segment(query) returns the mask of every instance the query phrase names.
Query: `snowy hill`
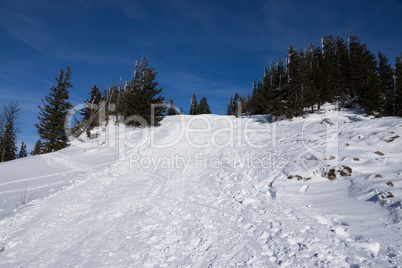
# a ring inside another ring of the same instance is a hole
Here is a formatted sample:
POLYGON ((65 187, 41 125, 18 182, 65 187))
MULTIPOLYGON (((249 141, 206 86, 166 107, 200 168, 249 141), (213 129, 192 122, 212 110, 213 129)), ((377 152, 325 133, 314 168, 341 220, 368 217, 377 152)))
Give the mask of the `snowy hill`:
POLYGON ((101 135, 94 140, 74 140, 71 146, 59 152, 17 160, 0 164, 0 267, 165 267, 170 266, 221 267, 225 266, 266 267, 402 267, 402 210, 402 119, 388 118, 373 119, 348 111, 337 112, 328 104, 323 113, 310 115, 304 118, 267 123, 262 116, 238 118, 218 115, 174 116, 165 118, 160 126, 152 129, 133 129, 111 123, 94 131, 101 135))

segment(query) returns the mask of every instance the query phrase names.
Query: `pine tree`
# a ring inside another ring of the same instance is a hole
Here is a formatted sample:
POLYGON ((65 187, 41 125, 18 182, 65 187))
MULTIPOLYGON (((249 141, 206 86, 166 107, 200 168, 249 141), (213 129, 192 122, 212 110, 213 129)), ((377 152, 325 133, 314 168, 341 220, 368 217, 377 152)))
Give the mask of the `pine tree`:
POLYGON ((234 110, 233 99, 234 98, 230 97, 228 102, 227 111, 227 115, 232 115, 234 114, 234 110))
POLYGON ((19 158, 27 157, 26 145, 23 141, 21 144, 20 150, 18 155, 18 159, 19 158))
MULTIPOLYGON (((255 102, 256 96, 258 93, 258 86, 256 81, 254 80, 252 84, 252 91, 251 95, 248 100, 247 107, 248 105, 248 111, 250 114, 254 114, 256 104, 255 106, 255 102)), ((229 105, 230 101, 229 99, 228 107, 229 109, 230 103, 229 105)))
POLYGON ((194 93, 192 95, 191 101, 189 114, 191 115, 195 115, 198 114, 198 104, 197 99, 194 93))
POLYGON ((163 119, 166 114, 166 108, 163 104, 164 98, 161 94, 163 88, 157 88, 158 84, 155 80, 157 72, 152 68, 148 68, 148 62, 144 56, 140 62, 137 60, 133 78, 126 86, 124 94, 124 104, 123 111, 124 115, 128 121, 126 123, 133 126, 142 126, 145 124, 149 126, 155 125, 163 119), (141 117, 142 122, 130 120, 134 117, 132 116, 141 117))
POLYGON ((211 114, 210 108, 206 98, 205 96, 202 98, 201 99, 197 109, 197 114, 211 114))
POLYGON ((3 107, 3 111, 0 115, 0 162, 2 162, 17 159, 17 149, 16 142, 17 138, 16 134, 19 130, 16 126, 17 122, 16 121, 20 111, 19 104, 18 102, 11 102, 3 107))
POLYGON ((35 143, 34 149, 31 151, 31 155, 38 155, 43 153, 43 145, 40 139, 35 143))
POLYGON ((175 107, 172 99, 170 99, 169 104, 169 108, 167 114, 168 115, 176 115, 179 113, 176 111, 176 107, 175 107))
POLYGON ((65 123, 68 111, 72 106, 69 101, 69 89, 73 87, 70 82, 71 75, 71 71, 70 67, 67 67, 66 73, 62 68, 59 73, 59 76, 55 76, 56 84, 57 85, 50 87, 51 93, 43 99, 42 98, 43 107, 37 106, 40 110, 38 117, 40 123, 34 124, 37 128, 39 136, 43 142, 43 152, 46 153, 59 150, 65 148, 68 140, 65 129, 65 123))
POLYGON ((378 73, 378 82, 379 82, 382 94, 382 98, 384 99, 384 104, 383 111, 384 109, 384 114, 389 115, 393 115, 394 92, 394 83, 393 72, 390 64, 388 64, 388 60, 385 56, 385 55, 380 52, 382 51, 379 51, 378 56, 379 60, 378 73))

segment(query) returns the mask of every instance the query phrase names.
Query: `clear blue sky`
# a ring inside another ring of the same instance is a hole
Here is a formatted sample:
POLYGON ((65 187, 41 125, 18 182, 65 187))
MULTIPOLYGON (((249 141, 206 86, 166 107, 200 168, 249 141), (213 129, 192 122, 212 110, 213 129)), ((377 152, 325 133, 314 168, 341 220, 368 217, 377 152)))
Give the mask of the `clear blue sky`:
POLYGON ((245 95, 251 94, 252 81, 262 79, 264 67, 279 56, 285 58, 289 43, 296 49, 308 47, 310 42, 318 46, 323 35, 332 34, 347 38, 349 28, 362 39, 376 55, 380 48, 392 63, 402 50, 402 1, 285 1, 250 1, 234 0, 230 1, 148 0, 72 0, 68 1, 20 0, 0 0, 0 105, 16 99, 20 102, 21 108, 19 141, 26 141, 30 150, 38 138, 35 127, 40 99, 46 96, 54 82, 54 76, 62 68, 71 67, 73 87, 69 96, 74 106, 89 97, 89 88, 94 84, 102 88, 108 88, 113 80, 117 83, 122 75, 124 81, 131 78, 136 59, 145 56, 158 73, 157 80, 164 89, 163 94, 167 99, 172 98, 176 105, 188 112, 192 93, 196 93, 198 100, 203 96, 207 97, 213 113, 225 114, 228 98, 235 92, 245 95))

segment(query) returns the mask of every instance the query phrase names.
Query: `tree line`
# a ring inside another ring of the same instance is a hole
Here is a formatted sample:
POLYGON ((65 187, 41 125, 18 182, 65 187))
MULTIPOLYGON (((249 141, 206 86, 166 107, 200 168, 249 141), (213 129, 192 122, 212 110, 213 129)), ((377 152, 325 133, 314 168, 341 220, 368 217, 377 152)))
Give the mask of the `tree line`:
POLYGON ((269 68, 265 67, 264 74, 262 80, 253 82, 251 95, 241 102, 238 102, 239 97, 230 98, 227 114, 234 114, 233 105, 242 104, 240 113, 257 114, 270 114, 274 116, 284 116, 291 118, 320 108, 321 104, 328 102, 336 102, 340 105, 350 107, 354 104, 358 104, 367 114, 379 117, 384 116, 402 116, 402 56, 397 56, 393 68, 385 55, 379 50, 377 58, 358 37, 350 32, 347 41, 338 36, 330 35, 324 36, 321 40, 321 47, 316 47, 310 43, 309 48, 296 50, 290 45, 287 54, 285 62, 279 57, 276 61, 271 61, 269 68))
MULTIPOLYGON (((243 97, 236 93, 229 100, 227 107, 227 115, 254 114, 270 114, 275 117, 285 116, 289 118, 318 110, 323 103, 329 102, 348 107, 357 104, 369 114, 377 116, 402 116, 402 56, 397 56, 393 67, 381 50, 376 57, 358 37, 350 32, 346 41, 339 36, 327 35, 322 38, 320 48, 310 44, 309 48, 296 50, 290 45, 284 62, 280 57, 275 61, 271 61, 269 68, 265 67, 264 74, 261 80, 253 82, 251 95, 243 97)), ((72 133, 77 136, 85 132, 91 138, 91 130, 101 123, 107 122, 110 118, 130 126, 139 127, 155 126, 167 115, 176 115, 184 112, 178 111, 171 98, 167 104, 156 79, 157 72, 148 65, 148 61, 144 58, 136 62, 133 77, 123 85, 122 81, 117 85, 113 82, 111 86, 103 91, 95 85, 90 88, 89 97, 85 102, 85 107, 79 111, 80 118, 75 121, 72 127, 72 133)), ((35 126, 40 137, 31 153, 34 155, 56 151, 66 147, 68 143, 66 120, 72 105, 69 101, 71 70, 68 66, 55 77, 56 84, 50 88, 50 93, 42 101, 42 106, 39 106, 38 122, 35 126)), ((16 134, 18 133, 17 120, 20 110, 18 102, 9 102, 0 113, 0 161, 2 162, 26 156, 26 144, 22 142, 19 153, 16 143, 16 134)), ((211 114, 209 105, 205 96, 198 102, 194 92, 191 98, 189 115, 211 114)))

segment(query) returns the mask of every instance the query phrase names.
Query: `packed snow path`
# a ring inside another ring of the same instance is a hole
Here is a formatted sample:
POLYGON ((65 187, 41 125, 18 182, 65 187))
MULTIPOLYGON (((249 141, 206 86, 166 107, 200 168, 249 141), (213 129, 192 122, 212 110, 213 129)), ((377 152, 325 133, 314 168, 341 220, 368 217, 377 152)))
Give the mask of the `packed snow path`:
MULTIPOLYGON (((21 181, 25 181, 30 189, 49 189, 29 203, 14 210, 3 211, 3 218, 0 222, 0 267, 7 267, 191 267, 222 267, 226 266, 263 267, 396 267, 402 265, 402 236, 400 218, 400 202, 373 200, 382 193, 370 191, 378 186, 371 179, 377 172, 393 181, 395 200, 400 200, 398 185, 401 181, 401 143, 397 138, 391 146, 380 143, 381 135, 402 136, 402 120, 391 119, 386 122, 361 118, 361 122, 349 123, 348 116, 334 113, 342 123, 332 125, 322 121, 322 114, 308 122, 304 119, 263 124, 260 118, 238 118, 222 116, 168 117, 156 129, 129 129, 124 133, 113 124, 109 124, 107 134, 98 141, 107 148, 86 148, 78 141, 61 152, 19 160, 42 162, 54 171, 36 170, 32 165, 15 183, 13 192, 13 181, 0 181, 7 191, 0 192, 10 202, 12 195, 21 190, 21 181), (328 167, 346 165, 354 169, 351 176, 331 181, 323 177, 323 170, 328 167), (336 141, 336 156, 325 154, 334 149, 331 126, 340 134, 336 141), (144 138, 142 146, 129 148, 152 132, 156 140, 144 138), (384 159, 375 154, 369 155, 372 150, 381 150, 388 158, 384 159), (288 179, 289 175, 299 175, 301 179, 288 179), (184 125, 192 131, 182 132, 184 125), (355 135, 362 136, 353 143, 355 135), (352 152, 347 149, 353 146, 357 147, 352 152), (156 148, 169 144, 168 148, 156 148), (365 141, 365 147, 358 144, 365 141), (360 156, 360 161, 352 160, 360 156)), ((0 166, 2 174, 14 172, 9 165, 0 166)))

